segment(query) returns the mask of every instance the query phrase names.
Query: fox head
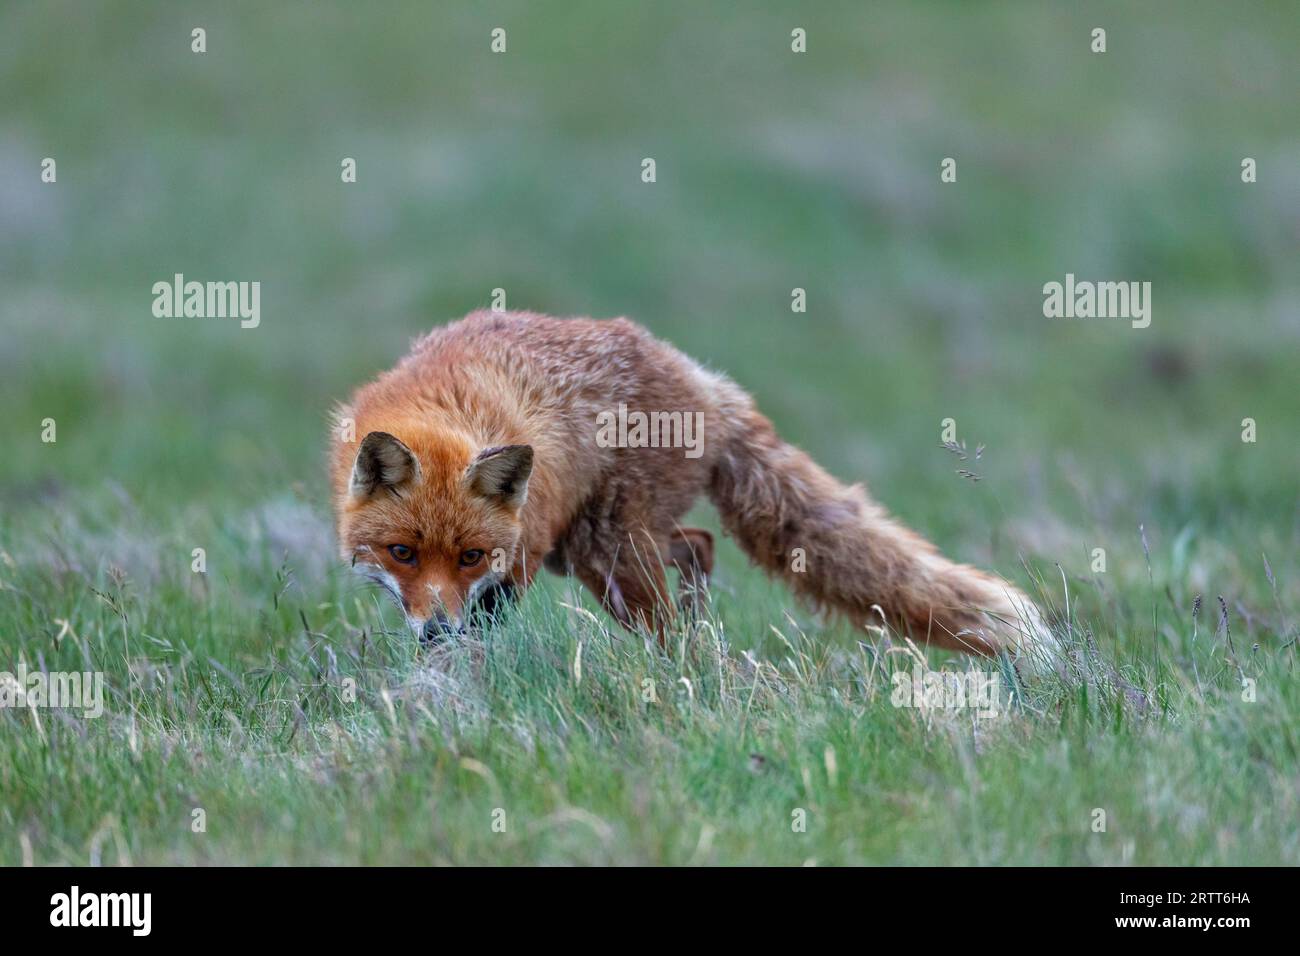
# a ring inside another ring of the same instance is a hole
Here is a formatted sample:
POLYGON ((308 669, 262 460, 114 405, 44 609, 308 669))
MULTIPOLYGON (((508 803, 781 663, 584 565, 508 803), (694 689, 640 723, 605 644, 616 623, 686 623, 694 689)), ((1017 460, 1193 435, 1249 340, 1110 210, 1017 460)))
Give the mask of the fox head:
POLYGON ((388 432, 372 431, 361 441, 339 502, 338 529, 342 555, 358 571, 381 585, 400 603, 410 625, 423 640, 436 640, 448 633, 463 632, 468 612, 477 600, 499 584, 515 562, 521 535, 520 511, 525 503, 534 450, 528 444, 477 448, 464 437, 409 435, 412 447, 388 432))

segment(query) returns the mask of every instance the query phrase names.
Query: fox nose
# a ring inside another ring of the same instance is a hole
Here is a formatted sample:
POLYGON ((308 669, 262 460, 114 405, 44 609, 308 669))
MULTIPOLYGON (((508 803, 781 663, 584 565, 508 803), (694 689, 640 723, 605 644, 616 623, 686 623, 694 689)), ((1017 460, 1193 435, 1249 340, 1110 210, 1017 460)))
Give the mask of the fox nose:
POLYGON ((451 619, 444 613, 438 610, 426 623, 421 638, 422 643, 428 645, 437 645, 443 643, 447 638, 455 636, 463 636, 465 632, 464 626, 459 622, 451 619))

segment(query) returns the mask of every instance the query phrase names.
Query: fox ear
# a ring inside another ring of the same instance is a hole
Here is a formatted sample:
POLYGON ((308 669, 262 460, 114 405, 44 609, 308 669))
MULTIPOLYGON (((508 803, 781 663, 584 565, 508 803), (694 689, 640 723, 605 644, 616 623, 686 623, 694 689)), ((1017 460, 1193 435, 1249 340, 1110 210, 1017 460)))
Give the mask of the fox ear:
POLYGON ((527 494, 527 486, 533 463, 533 448, 529 445, 493 446, 482 451, 470 466, 466 476, 472 488, 478 493, 489 498, 497 499, 508 507, 516 510, 524 504, 527 494))
POLYGON ((396 437, 386 432, 369 432, 362 441, 352 471, 349 488, 350 494, 355 497, 369 496, 382 487, 397 488, 420 477, 420 466, 412 451, 396 437))

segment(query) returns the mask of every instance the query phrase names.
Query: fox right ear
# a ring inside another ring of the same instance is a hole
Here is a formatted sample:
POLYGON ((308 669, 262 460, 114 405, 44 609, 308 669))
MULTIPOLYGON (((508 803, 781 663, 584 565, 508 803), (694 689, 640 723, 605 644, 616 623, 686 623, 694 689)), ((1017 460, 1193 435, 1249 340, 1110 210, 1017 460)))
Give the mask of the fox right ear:
POLYGON ((349 493, 354 497, 368 496, 382 487, 396 489, 420 477, 420 466, 413 452, 402 442, 394 436, 385 432, 369 432, 362 441, 355 461, 350 480, 349 493))
POLYGON ((485 497, 499 502, 514 510, 518 510, 526 500, 529 477, 532 469, 534 454, 531 445, 519 444, 487 448, 480 453, 467 469, 467 479, 474 490, 485 497))

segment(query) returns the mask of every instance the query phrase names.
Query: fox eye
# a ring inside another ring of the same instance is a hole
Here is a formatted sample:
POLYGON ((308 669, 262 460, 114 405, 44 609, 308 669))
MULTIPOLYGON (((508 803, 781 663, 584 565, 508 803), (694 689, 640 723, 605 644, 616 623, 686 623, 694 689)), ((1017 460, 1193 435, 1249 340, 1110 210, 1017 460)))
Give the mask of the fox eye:
POLYGON ((460 565, 463 567, 472 567, 478 564, 482 559, 485 553, 481 550, 475 549, 471 549, 462 553, 460 557, 460 565))
POLYGON ((410 547, 399 544, 389 545, 388 550, 394 559, 401 563, 408 564, 413 564, 415 560, 415 556, 413 551, 410 547))

